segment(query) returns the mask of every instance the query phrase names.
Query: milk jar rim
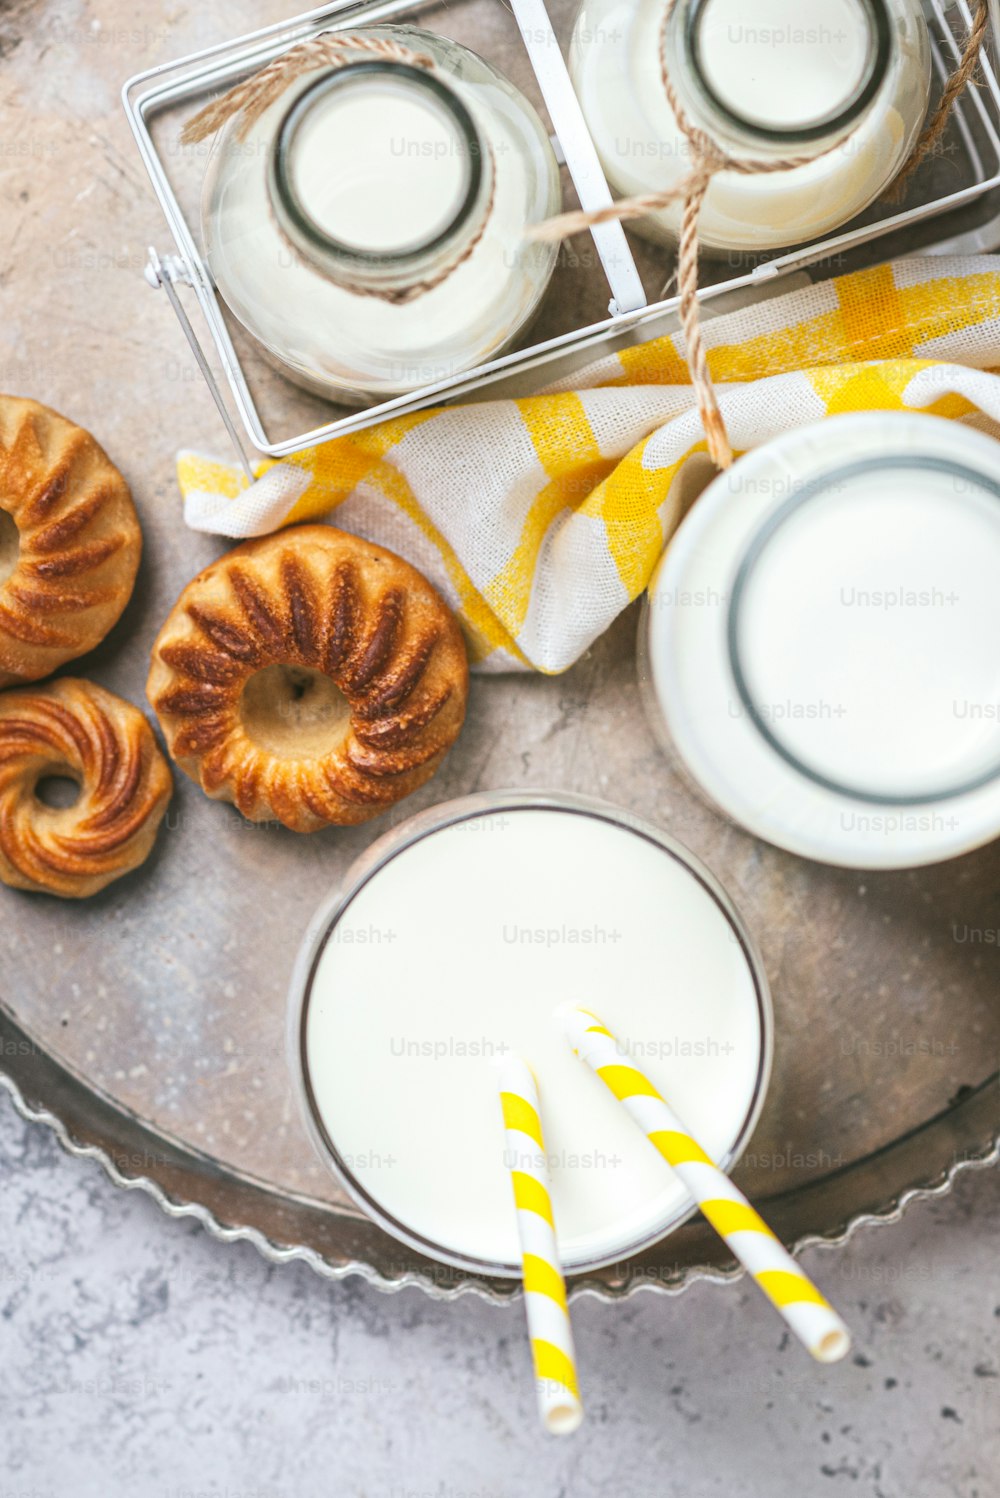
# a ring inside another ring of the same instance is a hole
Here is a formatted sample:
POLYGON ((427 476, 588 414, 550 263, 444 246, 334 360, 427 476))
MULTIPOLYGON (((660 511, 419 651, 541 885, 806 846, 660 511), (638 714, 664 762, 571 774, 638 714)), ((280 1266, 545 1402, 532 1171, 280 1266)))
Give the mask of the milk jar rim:
POLYGON ((870 45, 864 73, 853 93, 830 115, 814 122, 791 126, 766 125, 734 109, 713 84, 704 63, 702 32, 710 0, 689 0, 682 50, 698 88, 714 111, 732 128, 760 141, 786 145, 822 141, 848 129, 859 121, 886 85, 896 44, 886 0, 858 0, 859 8, 866 12, 870 45))
MULTIPOLYGON (((761 954, 733 902, 712 873, 685 846, 653 824, 601 799, 571 793, 500 790, 454 799, 417 814, 376 840, 350 867, 314 913, 295 960, 289 991, 287 1046, 290 1070, 299 1110, 314 1149, 351 1199, 378 1226, 425 1257, 467 1272, 502 1278, 519 1278, 523 1272, 519 1263, 502 1263, 465 1256, 412 1231, 389 1214, 360 1184, 340 1157, 315 1104, 309 1078, 306 1033, 313 980, 333 930, 356 896, 388 863, 427 836, 461 823, 526 811, 552 811, 593 817, 651 841, 685 868, 698 881, 725 918, 743 953, 756 997, 761 1053, 750 1105, 735 1138, 718 1163, 727 1173, 740 1159, 759 1120, 769 1086, 774 1051, 774 1018, 770 989, 761 954)), ((681 1204, 652 1232, 609 1254, 566 1262, 566 1269, 573 1274, 587 1273, 624 1260, 653 1246, 689 1219, 698 1209, 691 1200, 681 1204)))
POLYGON ((829 494, 832 484, 875 472, 911 469, 939 473, 988 490, 1000 501, 1000 483, 982 472, 925 453, 895 454, 873 456, 840 465, 829 475, 824 474, 804 484, 761 524, 744 554, 733 582, 728 614, 727 641, 730 668, 742 706, 766 741, 792 768, 834 793, 878 806, 918 807, 953 800, 994 783, 1000 776, 1000 759, 965 781, 940 789, 903 793, 872 791, 857 783, 827 775, 798 756, 760 712, 749 683, 742 621, 748 590, 757 567, 782 527, 813 499, 829 494))
POLYGON ((752 713, 727 714, 724 699, 746 700, 734 668, 732 606, 743 567, 759 536, 812 491, 814 478, 870 464, 910 466, 919 458, 944 471, 963 471, 1000 499, 1000 446, 993 438, 952 420, 909 412, 865 412, 836 415, 792 430, 745 454, 733 468, 715 478, 694 504, 661 559, 649 587, 640 620, 640 671, 645 705, 655 732, 678 755, 682 768, 719 811, 755 835, 789 852, 836 866, 864 869, 899 869, 937 863, 978 848, 1000 835, 1000 769, 946 796, 905 797, 859 796, 804 772, 775 747, 752 713), (670 609, 671 601, 701 597, 710 572, 715 606, 670 609), (677 666, 681 657, 699 668, 696 694, 681 683, 677 666), (725 734, 703 727, 725 721, 725 734), (657 622, 671 612, 669 627, 657 622))
POLYGON ((274 149, 268 161, 268 185, 277 222, 285 236, 321 268, 325 268, 321 251, 325 248, 350 268, 419 266, 423 259, 446 249, 471 218, 480 199, 484 174, 490 159, 474 117, 458 91, 435 74, 410 64, 384 59, 362 59, 331 71, 318 71, 317 76, 296 94, 276 129, 274 149), (462 188, 448 222, 429 238, 386 250, 356 247, 319 224, 303 202, 289 170, 298 137, 310 112, 330 98, 379 79, 395 80, 425 97, 448 118, 465 146, 462 188))

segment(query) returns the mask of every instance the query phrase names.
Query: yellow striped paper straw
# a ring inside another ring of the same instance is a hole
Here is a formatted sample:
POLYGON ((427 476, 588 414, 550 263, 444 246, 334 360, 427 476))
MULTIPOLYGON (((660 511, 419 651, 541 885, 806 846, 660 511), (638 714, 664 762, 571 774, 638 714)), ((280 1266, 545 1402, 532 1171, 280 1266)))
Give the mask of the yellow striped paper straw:
POLYGON ((498 1061, 499 1085, 505 1135, 505 1162, 512 1180, 522 1257, 525 1304, 541 1420, 551 1434, 568 1434, 577 1429, 583 1419, 565 1285, 558 1254, 536 1084, 528 1066, 517 1056, 507 1056, 498 1061))
POLYGON ((568 1003, 556 1011, 575 1053, 588 1064, 615 1095, 684 1184, 702 1212, 809 1351, 820 1362, 836 1362, 850 1350, 850 1336, 847 1327, 739 1190, 707 1155, 647 1078, 626 1059, 612 1032, 592 1012, 568 1003))

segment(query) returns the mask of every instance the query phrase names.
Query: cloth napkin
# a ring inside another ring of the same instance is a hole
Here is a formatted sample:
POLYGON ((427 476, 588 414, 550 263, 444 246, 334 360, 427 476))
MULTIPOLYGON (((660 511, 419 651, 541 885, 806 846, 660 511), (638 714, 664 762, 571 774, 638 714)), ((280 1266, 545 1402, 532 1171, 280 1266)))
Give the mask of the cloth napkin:
MULTIPOLYGON (((529 398, 418 411, 278 461, 260 461, 252 484, 236 466, 189 451, 178 455, 178 474, 189 527, 232 538, 259 536, 293 522, 324 520, 385 545, 408 559, 435 583, 464 623, 473 664, 489 672, 533 668, 553 675, 568 668, 644 588, 667 541, 711 473, 678 334, 605 356, 564 387, 529 398)), ((1000 436, 1000 349, 1000 258, 920 257, 833 279, 705 322, 709 360, 734 449, 738 453, 810 420, 858 410, 913 410, 968 422, 1000 436)))

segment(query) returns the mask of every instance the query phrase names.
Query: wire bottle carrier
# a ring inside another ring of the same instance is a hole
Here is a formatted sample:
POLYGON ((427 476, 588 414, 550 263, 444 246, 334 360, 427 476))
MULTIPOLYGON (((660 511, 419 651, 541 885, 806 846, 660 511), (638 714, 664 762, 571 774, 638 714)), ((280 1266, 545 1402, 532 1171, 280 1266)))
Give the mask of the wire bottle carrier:
MULTIPOLYGON (((180 147, 180 127, 202 102, 261 68, 286 49, 323 31, 404 20, 451 35, 490 55, 484 39, 504 49, 504 65, 535 102, 549 121, 556 154, 583 209, 601 208, 613 200, 565 63, 560 38, 570 31, 571 5, 553 21, 543 0, 470 0, 454 8, 396 0, 336 0, 315 10, 135 75, 123 87, 123 100, 130 126, 173 239, 171 251, 149 250, 146 279, 166 292, 244 467, 251 477, 254 452, 278 459, 324 440, 358 430, 385 418, 458 397, 522 393, 562 378, 601 353, 659 336, 676 325, 677 297, 670 293, 671 252, 642 243, 615 221, 590 230, 591 253, 567 247, 548 293, 550 306, 583 308, 581 326, 555 329, 543 310, 539 339, 487 363, 361 410, 330 407, 298 391, 269 401, 267 366, 259 348, 235 322, 215 288, 200 240, 198 201, 206 146, 180 147), (182 287, 192 290, 200 313, 200 332, 186 311, 182 287), (313 423, 298 432, 277 431, 304 420, 313 423), (570 272, 579 280, 567 289, 570 272)), ((725 308, 739 298, 764 296, 790 274, 811 268, 815 276, 855 269, 900 253, 977 253, 1000 243, 1000 212, 988 196, 1000 183, 1000 89, 993 64, 985 52, 980 59, 981 86, 972 85, 958 102, 938 152, 912 178, 902 205, 883 200, 844 229, 822 241, 756 257, 740 254, 705 264, 701 298, 725 308)), ((972 21, 968 4, 926 0, 937 88, 960 59, 962 37, 972 21)), ((1000 0, 991 0, 993 35, 1000 20, 1000 0)))

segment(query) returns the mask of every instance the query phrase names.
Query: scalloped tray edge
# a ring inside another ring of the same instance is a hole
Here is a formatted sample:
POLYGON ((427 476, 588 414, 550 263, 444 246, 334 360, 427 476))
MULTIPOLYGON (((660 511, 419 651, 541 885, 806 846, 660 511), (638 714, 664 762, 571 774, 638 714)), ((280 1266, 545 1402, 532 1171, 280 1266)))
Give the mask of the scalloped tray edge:
MULTIPOLYGON (((449 1301, 472 1294, 492 1304, 507 1303, 520 1295, 500 1296, 487 1285, 471 1281, 445 1288, 418 1272, 408 1272, 391 1280, 369 1265, 355 1259, 335 1266, 309 1245, 279 1245, 250 1225, 227 1227, 202 1203, 175 1201, 150 1176, 126 1176, 104 1149, 74 1140, 64 1122, 49 1109, 28 1104, 14 1078, 0 1069, 0 1084, 10 1097, 17 1113, 27 1122, 48 1127, 64 1151, 74 1158, 95 1161, 112 1183, 122 1190, 140 1190, 150 1196, 167 1216, 174 1219, 195 1218, 213 1238, 225 1243, 247 1241, 269 1262, 280 1265, 300 1260, 323 1278, 339 1281, 356 1275, 386 1294, 417 1287, 434 1300, 449 1301)), ((977 1156, 960 1158, 931 1182, 906 1189, 882 1211, 861 1213, 850 1219, 843 1231, 829 1236, 821 1234, 805 1235, 790 1246, 795 1257, 810 1248, 839 1248, 849 1243, 862 1228, 885 1226, 897 1222, 914 1202, 947 1196, 959 1175, 971 1170, 983 1169, 1000 1164, 1000 1133, 987 1151, 977 1156)), ((741 1279, 746 1272, 738 1265, 728 1270, 696 1265, 686 1270, 678 1284, 642 1280, 619 1288, 586 1284, 571 1287, 570 1299, 588 1296, 610 1304, 644 1292, 677 1295, 697 1281, 724 1283, 741 1279)))

